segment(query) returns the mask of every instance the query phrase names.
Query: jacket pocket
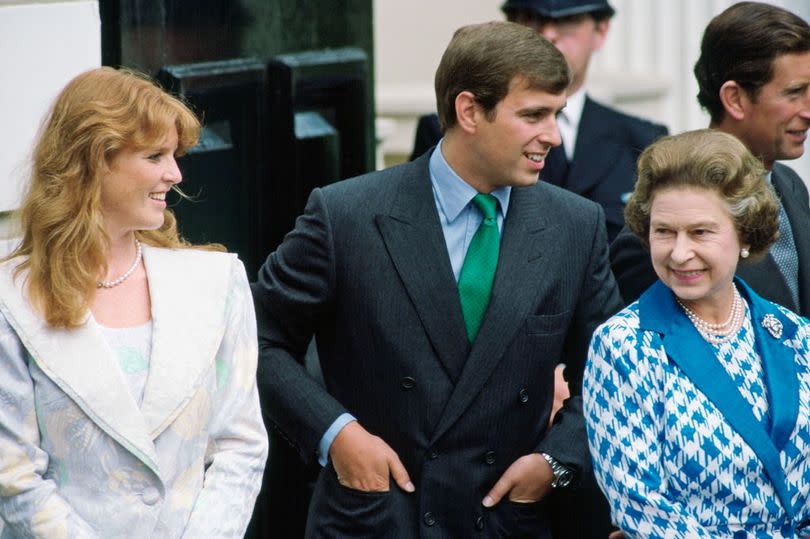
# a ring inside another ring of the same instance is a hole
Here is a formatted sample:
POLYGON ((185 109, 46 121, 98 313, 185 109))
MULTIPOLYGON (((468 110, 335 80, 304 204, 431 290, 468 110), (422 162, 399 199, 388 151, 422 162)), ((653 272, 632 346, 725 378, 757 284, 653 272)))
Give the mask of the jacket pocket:
POLYGON ((530 335, 551 335, 567 330, 571 314, 571 310, 560 313, 547 315, 531 315, 526 318, 526 332, 530 335))
MULTIPOLYGON (((308 516, 306 538, 373 538, 380 537, 380 530, 390 530, 395 528, 395 522, 390 507, 392 492, 364 492, 343 486, 338 481, 331 463, 322 469, 315 486, 308 516)), ((397 488, 393 483, 390 488, 397 488)))

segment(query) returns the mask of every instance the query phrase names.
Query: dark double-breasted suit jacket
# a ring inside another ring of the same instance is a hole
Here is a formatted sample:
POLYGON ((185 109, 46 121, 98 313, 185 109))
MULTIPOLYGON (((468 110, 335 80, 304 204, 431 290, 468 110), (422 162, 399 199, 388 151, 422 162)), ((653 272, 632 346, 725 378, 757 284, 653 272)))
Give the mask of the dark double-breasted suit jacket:
MULTIPOLYGON (((795 305, 787 284, 773 256, 769 253, 761 260, 754 262, 741 262, 737 268, 737 273, 761 296, 806 317, 810 316, 810 209, 807 189, 799 176, 787 166, 777 163, 773 166, 771 178, 772 184, 784 207, 791 225, 799 262, 799 305, 795 305)), ((610 252, 612 269, 619 285, 623 299, 628 304, 636 300, 657 278, 651 263, 649 251, 634 234, 625 228, 611 246, 610 252)))
POLYGON ((381 437, 398 453, 417 489, 410 495, 393 485, 389 493, 361 493, 341 486, 330 463, 322 471, 315 485, 308 521, 308 535, 327 537, 395 537, 548 536, 545 502, 522 505, 505 501, 487 511, 480 505, 483 497, 512 461, 529 452, 544 451, 576 470, 588 469, 589 462, 578 387, 590 337, 596 325, 618 309, 620 298, 608 265, 602 211, 597 205, 545 183, 513 190, 502 234, 500 256, 490 305, 474 345, 467 341, 459 298, 435 204, 425 155, 417 161, 315 190, 295 228, 261 268, 254 290, 260 334, 259 386, 266 414, 306 460, 314 459, 321 436, 338 416, 348 411, 370 432, 381 437), (567 362, 575 396, 568 400, 550 429, 547 425, 553 397, 553 370, 558 362, 567 362), (326 388, 308 377, 300 360, 314 332, 326 388))
MULTIPOLYGON (((665 126, 626 114, 601 104, 586 96, 577 134, 573 157, 569 166, 547 166, 540 174, 541 180, 564 188, 600 204, 604 211, 609 242, 614 239, 624 225, 623 213, 627 195, 634 190, 636 161, 641 152, 656 139, 669 133, 665 126)), ((412 159, 421 155, 442 138, 437 115, 431 114, 420 117, 418 122, 412 159)), ((552 148, 547 159, 547 164, 566 159, 564 147, 552 148)))

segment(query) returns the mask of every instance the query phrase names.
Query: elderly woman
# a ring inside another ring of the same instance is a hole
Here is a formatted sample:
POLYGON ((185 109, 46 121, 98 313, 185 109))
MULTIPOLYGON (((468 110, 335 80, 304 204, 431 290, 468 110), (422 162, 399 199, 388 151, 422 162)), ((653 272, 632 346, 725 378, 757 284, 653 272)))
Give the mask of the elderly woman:
POLYGON ((762 165, 732 136, 708 129, 660 139, 641 155, 638 165, 638 183, 625 211, 628 225, 648 245, 658 280, 638 300, 597 328, 590 349, 583 393, 589 440, 597 479, 610 502, 614 520, 627 536, 651 538, 795 537, 810 533, 810 322, 762 298, 734 275, 738 263, 765 253, 778 234, 778 204, 765 180, 762 165))
POLYGON ((160 538, 243 537, 260 484, 267 448, 256 387, 257 339, 250 293, 243 266, 233 254, 195 249, 180 239, 165 196, 182 178, 174 158, 196 143, 200 123, 182 103, 139 76, 102 67, 76 76, 58 96, 35 147, 30 187, 21 209, 23 236, 21 245, 0 266, 0 516, 6 525, 1 537, 84 538, 160 538))

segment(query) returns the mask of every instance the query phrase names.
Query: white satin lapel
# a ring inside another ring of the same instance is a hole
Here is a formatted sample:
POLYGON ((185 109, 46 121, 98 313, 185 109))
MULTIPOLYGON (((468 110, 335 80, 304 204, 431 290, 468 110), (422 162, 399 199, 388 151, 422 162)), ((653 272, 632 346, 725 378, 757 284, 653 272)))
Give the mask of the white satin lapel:
MULTIPOLYGON (((83 325, 70 330, 52 328, 35 312, 14 281, 12 273, 16 262, 10 261, 0 266, 0 309, 19 337, 32 358, 43 372, 82 409, 85 414, 105 432, 143 461, 159 475, 154 444, 148 433, 144 419, 129 389, 112 351, 103 336, 100 328, 89 313, 83 325)), ((24 275, 20 275, 16 282, 24 283, 24 275)))
POLYGON ((177 250, 144 247, 143 254, 150 289, 153 329, 150 368, 141 408, 150 435, 155 438, 175 419, 194 395, 213 362, 224 333, 226 306, 234 255, 183 249, 177 250))

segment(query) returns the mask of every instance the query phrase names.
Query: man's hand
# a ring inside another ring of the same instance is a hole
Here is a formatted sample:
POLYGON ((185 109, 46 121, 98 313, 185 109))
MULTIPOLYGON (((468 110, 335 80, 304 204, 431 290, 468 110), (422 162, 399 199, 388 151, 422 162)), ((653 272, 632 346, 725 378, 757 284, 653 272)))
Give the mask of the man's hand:
POLYGON ((364 492, 389 492, 389 477, 393 477, 396 483, 406 492, 413 492, 415 488, 407 472, 395 451, 379 437, 370 434, 356 421, 352 421, 342 428, 334 440, 330 448, 330 457, 340 485, 364 492))
POLYGON ((485 507, 491 507, 500 502, 502 498, 508 494, 508 499, 513 502, 528 503, 539 501, 549 493, 554 479, 552 469, 546 460, 538 453, 533 453, 521 457, 511 464, 484 498, 482 502, 485 507))

